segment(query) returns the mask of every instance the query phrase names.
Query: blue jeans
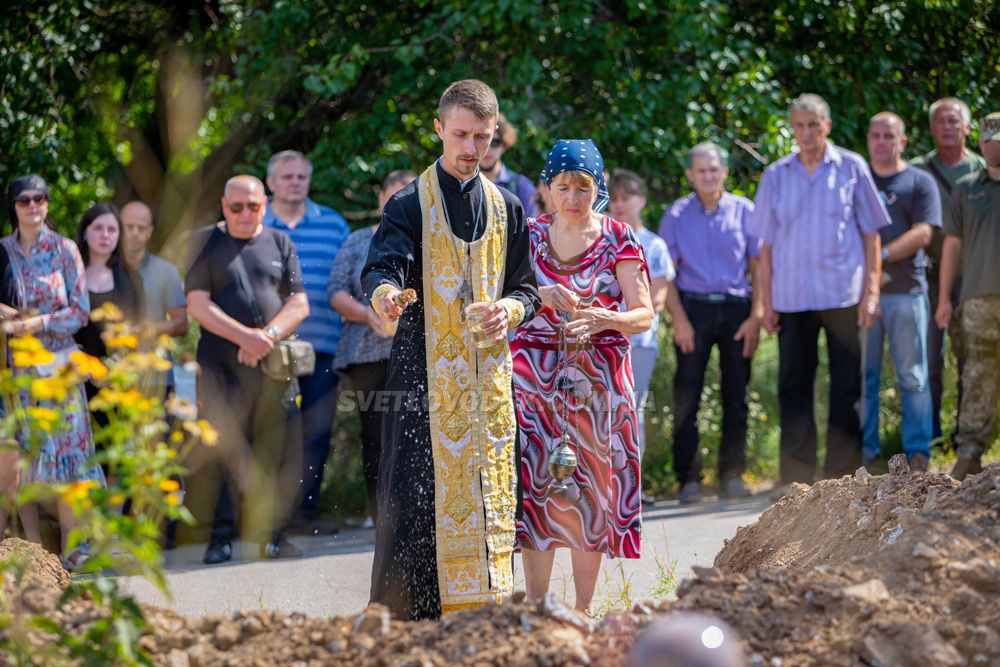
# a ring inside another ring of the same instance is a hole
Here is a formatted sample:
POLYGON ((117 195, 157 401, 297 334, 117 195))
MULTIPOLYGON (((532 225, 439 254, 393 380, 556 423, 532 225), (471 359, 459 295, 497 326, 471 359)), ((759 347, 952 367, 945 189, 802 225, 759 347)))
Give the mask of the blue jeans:
POLYGON ((337 388, 339 376, 332 368, 333 355, 321 353, 317 353, 314 375, 299 377, 301 400, 301 415, 304 444, 303 459, 304 464, 301 503, 298 514, 300 518, 311 520, 317 517, 320 492, 326 462, 329 455, 333 423, 336 411, 337 388))
POLYGON ((644 454, 646 437, 645 432, 644 410, 651 379, 659 352, 657 347, 647 347, 633 346, 631 350, 631 359, 633 371, 634 388, 638 426, 640 462, 644 454))
POLYGON ((930 316, 928 296, 922 294, 890 294, 881 296, 881 316, 871 328, 862 332, 863 399, 863 452, 866 458, 877 458, 879 454, 880 379, 882 367, 883 338, 888 338, 890 352, 896 372, 902 400, 902 432, 904 452, 909 460, 916 454, 929 455, 933 429, 933 407, 928 378, 927 327, 930 316))

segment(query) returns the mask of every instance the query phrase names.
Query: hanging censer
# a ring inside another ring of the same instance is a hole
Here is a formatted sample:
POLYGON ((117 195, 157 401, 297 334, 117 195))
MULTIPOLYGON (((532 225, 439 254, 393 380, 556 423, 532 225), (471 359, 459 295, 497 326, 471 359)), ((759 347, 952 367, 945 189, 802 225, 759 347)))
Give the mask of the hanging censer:
POLYGON ((572 393, 573 384, 569 376, 569 347, 564 322, 559 334, 560 372, 556 382, 556 389, 562 391, 561 410, 557 409, 562 433, 559 443, 549 454, 548 461, 548 471, 553 480, 549 482, 548 493, 562 495, 566 493, 569 488, 567 480, 572 477, 578 466, 578 459, 576 454, 577 446, 569 432, 568 404, 568 394, 572 393))

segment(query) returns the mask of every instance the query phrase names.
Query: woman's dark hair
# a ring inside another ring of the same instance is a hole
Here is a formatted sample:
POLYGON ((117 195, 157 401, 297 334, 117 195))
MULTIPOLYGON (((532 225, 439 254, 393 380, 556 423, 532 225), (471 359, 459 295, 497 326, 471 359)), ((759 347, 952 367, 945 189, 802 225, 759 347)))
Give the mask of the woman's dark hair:
POLYGON ((85 212, 78 223, 75 240, 80 252, 85 267, 89 265, 89 248, 85 238, 86 231, 97 217, 110 213, 115 218, 119 234, 117 243, 108 261, 109 266, 119 263, 121 254, 120 249, 122 241, 122 225, 117 208, 110 204, 95 204, 85 212))
MULTIPOLYGON (((13 179, 6 192, 5 210, 7 219, 10 221, 11 231, 16 231, 18 227, 18 220, 15 199, 23 192, 27 190, 37 190, 43 193, 46 199, 50 198, 48 185, 43 178, 35 174, 30 174, 13 179)), ((51 216, 46 216, 46 224, 52 229, 56 228, 51 216)), ((2 228, 6 231, 6 225, 2 228)))
POLYGON ((144 317, 145 311, 144 289, 138 272, 128 267, 124 260, 121 250, 122 238, 122 224, 117 208, 110 204, 97 204, 90 207, 82 216, 77 226, 76 241, 85 267, 90 264, 89 250, 85 237, 86 231, 96 218, 102 215, 109 214, 113 215, 118 226, 119 234, 118 241, 108 261, 108 266, 112 270, 114 286, 113 302, 122 310, 129 321, 139 321, 144 317))

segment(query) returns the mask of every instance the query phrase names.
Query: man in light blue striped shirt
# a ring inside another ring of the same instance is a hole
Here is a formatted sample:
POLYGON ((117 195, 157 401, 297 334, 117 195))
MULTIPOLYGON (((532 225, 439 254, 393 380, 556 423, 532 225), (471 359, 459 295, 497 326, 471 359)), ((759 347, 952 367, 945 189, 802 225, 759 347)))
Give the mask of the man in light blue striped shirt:
POLYGON ((336 399, 337 375, 331 367, 338 344, 341 322, 327 299, 326 284, 336 254, 349 233, 348 225, 340 213, 312 201, 308 196, 312 167, 306 156, 298 151, 286 150, 275 154, 269 159, 266 183, 272 192, 263 224, 284 231, 292 240, 302 268, 302 278, 309 301, 310 314, 296 330, 300 338, 313 344, 317 356, 314 375, 299 377, 304 447, 304 469, 301 505, 291 527, 304 534, 335 533, 338 528, 335 524, 318 520, 317 507, 325 463, 328 456, 336 399))

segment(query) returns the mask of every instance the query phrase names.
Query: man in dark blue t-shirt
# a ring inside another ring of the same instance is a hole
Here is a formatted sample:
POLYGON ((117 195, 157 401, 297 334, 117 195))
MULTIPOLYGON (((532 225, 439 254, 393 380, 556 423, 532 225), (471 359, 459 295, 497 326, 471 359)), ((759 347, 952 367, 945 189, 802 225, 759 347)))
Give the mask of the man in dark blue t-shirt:
POLYGON ((930 317, 925 250, 932 237, 933 227, 941 227, 940 196, 932 175, 902 160, 902 153, 906 144, 905 125, 898 115, 883 111, 871 118, 867 139, 873 178, 891 218, 891 225, 880 229, 883 274, 882 283, 881 312, 875 325, 862 332, 863 386, 862 412, 863 426, 863 463, 871 466, 879 456, 879 402, 883 340, 888 338, 902 400, 902 426, 903 448, 912 470, 927 471, 933 427, 933 406, 928 382, 927 325, 930 317))

